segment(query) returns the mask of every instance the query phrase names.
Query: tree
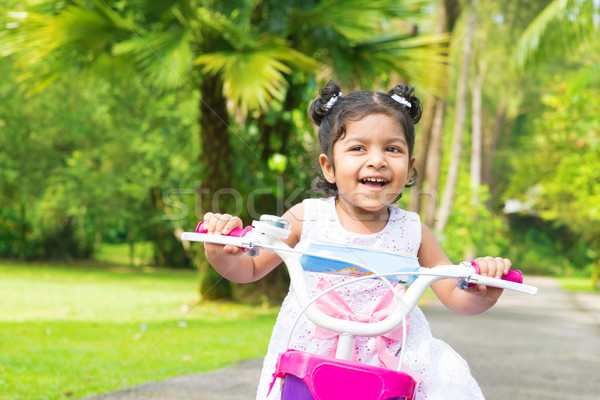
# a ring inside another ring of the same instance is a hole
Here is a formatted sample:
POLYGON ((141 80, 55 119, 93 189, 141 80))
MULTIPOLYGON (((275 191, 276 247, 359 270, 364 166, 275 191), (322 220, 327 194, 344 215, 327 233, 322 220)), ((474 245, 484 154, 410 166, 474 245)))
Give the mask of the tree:
POLYGON ((166 182, 191 170, 190 164, 195 151, 187 144, 194 133, 194 117, 190 115, 191 101, 173 94, 154 99, 148 89, 127 80, 116 82, 97 81, 92 85, 82 86, 61 78, 33 98, 26 98, 15 83, 12 58, 1 58, 0 70, 5 78, 0 85, 3 101, 0 110, 0 188, 3 194, 0 200, 0 207, 18 222, 18 240, 1 240, 19 251, 1 251, 3 256, 58 258, 86 258, 102 241, 102 235, 117 230, 139 240, 151 239, 162 222, 163 210, 153 211, 148 194, 157 181, 166 182))
MULTIPOLYGON (((418 139, 415 168, 420 177, 417 181, 417 194, 411 197, 411 210, 423 213, 425 222, 429 227, 433 227, 437 203, 441 158, 441 145, 447 92, 445 91, 435 96, 431 95, 426 98, 423 116, 423 121, 420 126, 418 139)), ((436 32, 450 35, 454 28, 459 12, 459 6, 457 0, 441 0, 437 8, 437 25, 436 32)))
MULTIPOLYGON (((428 117, 432 120, 428 125, 432 128, 428 129, 422 129, 420 133, 428 136, 420 142, 421 147, 417 156, 422 160, 417 165, 417 170, 423 179, 419 179, 419 194, 425 186, 423 200, 425 207, 423 211, 425 216, 425 222, 430 228, 434 228, 439 188, 440 171, 442 160, 442 139, 444 127, 444 117, 446 110, 446 102, 447 92, 432 99, 431 113, 428 117)), ((443 33, 449 33, 453 31, 459 14, 460 8, 458 4, 455 0, 442 0, 439 5, 438 14, 438 32, 443 33)))
POLYGON ((442 232, 449 220, 457 182, 463 144, 463 136, 465 128, 465 120, 467 112, 467 90, 469 79, 470 64, 472 49, 477 17, 477 0, 471 0, 469 7, 468 21, 466 37, 463 44, 460 70, 457 85, 455 107, 455 116, 451 158, 443 193, 437 220, 435 227, 438 232, 442 232))
POLYGON ((553 0, 528 26, 519 40, 515 55, 518 65, 522 66, 539 64, 544 59, 550 59, 571 52, 591 43, 597 38, 600 27, 600 6, 596 0, 553 0))
POLYGON ((534 123, 535 136, 521 139, 522 153, 527 156, 515 158, 513 165, 516 171, 511 180, 511 190, 506 194, 529 206, 524 212, 532 212, 544 219, 568 226, 570 230, 584 237, 591 244, 588 250, 595 260, 592 270, 592 281, 597 288, 600 268, 599 237, 600 205, 600 124, 597 117, 597 111, 600 106, 600 71, 597 56, 594 61, 564 79, 556 78, 550 90, 541 97, 545 111, 537 117, 534 123))
MULTIPOLYGON (((362 0, 299 2, 244 1, 234 2, 204 2, 201 6, 190 0, 168 1, 114 2, 93 1, 66 5, 50 2, 32 3, 26 10, 10 14, 9 31, 2 36, 3 54, 15 56, 20 73, 20 80, 33 93, 45 88, 60 76, 82 73, 109 76, 125 72, 139 73, 153 85, 163 90, 185 87, 192 93, 198 93, 200 154, 202 184, 211 194, 231 186, 230 155, 232 138, 245 144, 246 139, 233 130, 231 116, 245 120, 251 110, 264 110, 271 102, 284 100, 292 70, 312 72, 320 65, 329 65, 343 81, 353 82, 391 70, 400 76, 417 79, 423 69, 433 71, 421 80, 420 85, 434 90, 444 83, 439 72, 444 72, 444 58, 439 46, 447 40, 442 36, 409 34, 396 19, 411 20, 419 15, 420 0, 399 4, 394 1, 373 2, 362 0)), ((211 208, 211 196, 204 196, 202 207, 205 211, 211 208)), ((204 287, 214 287, 217 277, 209 279, 204 287)), ((227 284, 221 280, 224 295, 228 295, 227 284)), ((259 157, 251 147, 247 153, 259 157)))

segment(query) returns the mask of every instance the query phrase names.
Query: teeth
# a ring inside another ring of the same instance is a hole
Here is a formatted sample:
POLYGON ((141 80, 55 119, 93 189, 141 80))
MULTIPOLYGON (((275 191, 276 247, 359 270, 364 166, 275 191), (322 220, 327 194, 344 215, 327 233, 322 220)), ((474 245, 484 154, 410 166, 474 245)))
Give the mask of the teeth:
POLYGON ((386 181, 385 179, 379 178, 366 178, 362 180, 365 182, 370 182, 381 183, 385 183, 386 181))

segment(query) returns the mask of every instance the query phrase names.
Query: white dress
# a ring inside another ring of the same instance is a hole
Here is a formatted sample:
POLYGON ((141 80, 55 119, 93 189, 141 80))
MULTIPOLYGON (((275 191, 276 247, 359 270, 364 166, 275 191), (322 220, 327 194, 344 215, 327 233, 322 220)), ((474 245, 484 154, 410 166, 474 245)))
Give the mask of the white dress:
MULTIPOLYGON (((407 344, 403 363, 421 377, 415 400, 477 400, 485 399, 465 360, 443 341, 433 337, 426 319, 420 308, 416 307, 409 316, 407 344)), ((337 215, 334 197, 325 199, 308 199, 303 202, 305 211, 301 240, 309 240, 397 252, 416 257, 421 243, 421 223, 418 215, 390 206, 390 218, 385 228, 376 234, 366 235, 349 232, 342 227, 337 215)), ((278 355, 285 351, 291 329, 298 317, 299 310, 293 289, 291 287, 283 303, 273 330, 263 367, 257 392, 257 400, 280 399, 280 385, 276 384, 268 398, 267 395, 274 371, 278 355)), ((388 290, 379 280, 365 280, 336 290, 355 313, 369 313, 388 290)), ((332 354, 337 338, 323 339, 315 337, 315 325, 302 315, 293 332, 290 348, 325 355, 332 354)), ((357 338, 353 359, 369 365, 381 366, 376 349, 376 338, 357 338)), ((313 291, 323 277, 333 284, 349 279, 344 276, 306 272, 308 289, 313 291)), ((396 341, 388 341, 387 346, 393 355, 399 355, 401 343, 396 341)))

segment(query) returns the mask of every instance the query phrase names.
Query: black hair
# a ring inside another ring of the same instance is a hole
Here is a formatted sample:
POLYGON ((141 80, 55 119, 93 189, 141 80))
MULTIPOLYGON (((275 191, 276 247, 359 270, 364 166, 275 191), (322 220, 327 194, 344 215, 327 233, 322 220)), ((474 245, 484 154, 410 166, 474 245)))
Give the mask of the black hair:
MULTIPOLYGON (((422 105, 413 88, 403 85, 396 85, 387 93, 362 90, 353 92, 346 96, 341 96, 341 89, 335 81, 331 79, 322 90, 320 97, 312 102, 309 108, 309 117, 311 122, 318 127, 318 136, 322 151, 329 159, 335 169, 333 162, 333 147, 336 141, 344 137, 348 123, 362 120, 367 116, 375 113, 385 115, 395 119, 403 128, 409 151, 409 157, 412 158, 415 139, 414 125, 420 120, 422 113, 422 105), (409 103, 410 107, 393 98, 397 96, 409 103)), ((327 180, 320 174, 313 182, 313 189, 329 196, 337 195, 337 186, 327 180)), ((413 170, 413 176, 407 186, 412 188, 416 183, 416 172, 413 170)))

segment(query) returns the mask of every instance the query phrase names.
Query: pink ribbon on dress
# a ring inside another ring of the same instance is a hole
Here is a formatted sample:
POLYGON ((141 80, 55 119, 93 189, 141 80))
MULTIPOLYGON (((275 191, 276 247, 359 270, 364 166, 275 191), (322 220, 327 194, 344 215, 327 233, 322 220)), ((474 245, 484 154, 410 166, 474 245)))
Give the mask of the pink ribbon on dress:
MULTIPOLYGON (((345 320, 368 323, 381 321, 390 315, 396 308, 398 304, 393 292, 389 289, 386 293, 379 301, 373 310, 370 314, 357 313, 353 312, 340 294, 336 291, 332 290, 317 300, 316 305, 323 312, 329 316, 345 320)), ((399 359, 391 353, 387 345, 386 338, 393 341, 403 341, 402 325, 394 330, 376 338, 376 350, 379 360, 384 367, 390 369, 397 370, 399 359)), ((317 326, 315 332, 315 337, 323 339, 339 338, 339 333, 327 330, 317 326)), ((316 288, 318 292, 324 291, 333 286, 325 279, 321 278, 316 288)), ((411 370, 406 365, 402 365, 401 371, 409 374, 418 381, 421 379, 411 370)), ((403 285, 395 285, 395 290, 401 297, 404 293, 404 289, 403 285)), ((409 317, 407 315, 406 322, 408 331, 409 323, 409 317)), ((332 352, 335 356, 337 342, 332 352)))

